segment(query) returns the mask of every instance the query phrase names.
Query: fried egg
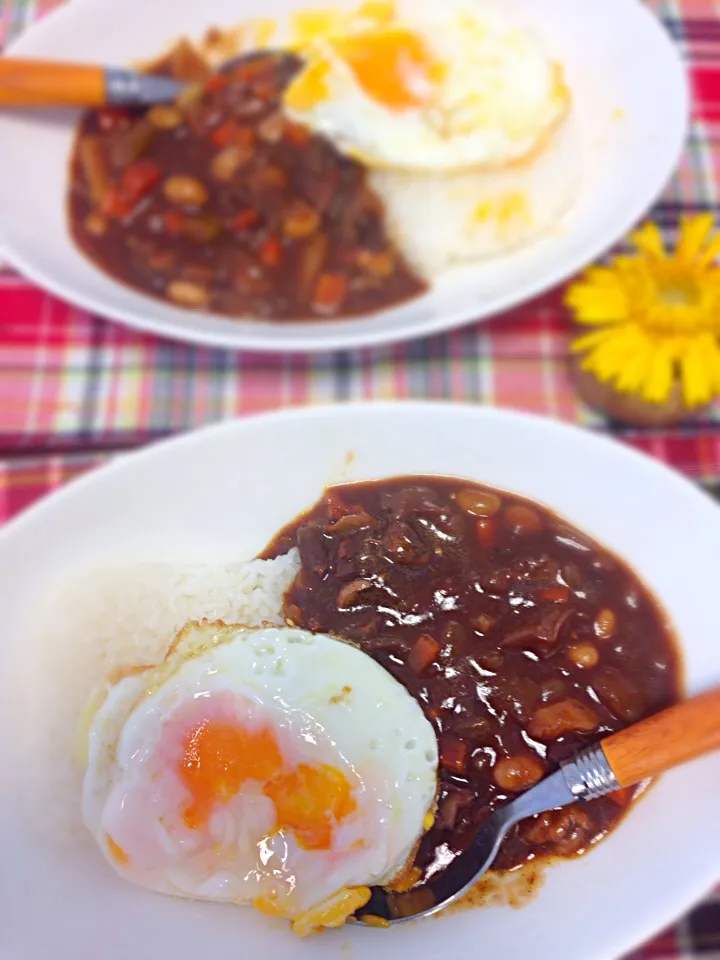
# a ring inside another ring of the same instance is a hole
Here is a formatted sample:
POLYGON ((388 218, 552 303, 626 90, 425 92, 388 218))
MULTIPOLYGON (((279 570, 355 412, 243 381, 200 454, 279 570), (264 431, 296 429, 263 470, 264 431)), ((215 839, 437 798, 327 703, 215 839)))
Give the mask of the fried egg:
POLYGON ((538 155, 569 110, 570 96, 560 65, 551 60, 534 38, 497 13, 467 0, 395 0, 370 0, 351 12, 336 9, 300 11, 292 17, 286 42, 299 53, 305 64, 285 93, 284 108, 295 120, 330 139, 338 149, 372 167, 437 172, 499 167, 527 161, 538 155))
POLYGON ((368 885, 389 882, 405 865, 432 818, 436 788, 437 748, 435 733, 417 703, 389 673, 356 648, 336 639, 289 628, 251 628, 207 622, 187 624, 159 666, 132 670, 108 687, 90 722, 83 793, 83 819, 109 863, 123 878, 158 892, 199 899, 253 905, 265 913, 291 920, 296 931, 303 933, 318 925, 335 925, 368 899, 368 885))

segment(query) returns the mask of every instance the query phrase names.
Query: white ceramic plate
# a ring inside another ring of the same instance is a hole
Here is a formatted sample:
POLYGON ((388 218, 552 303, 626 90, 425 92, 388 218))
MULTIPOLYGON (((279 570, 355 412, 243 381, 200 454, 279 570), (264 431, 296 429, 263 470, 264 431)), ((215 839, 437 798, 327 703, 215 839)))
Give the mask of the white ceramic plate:
MULTIPOLYGON (((33 609, 68 569, 128 559, 217 560, 252 556, 285 521, 316 500, 326 483, 415 472, 465 476, 519 492, 546 503, 626 557, 662 599, 681 636, 690 691, 720 681, 718 558, 720 554, 720 511, 703 493, 658 463, 603 438, 551 421, 487 408, 396 403, 308 409, 225 423, 135 453, 70 485, 13 522, 0 533, 0 654, 25 641, 33 609)), ((82 960, 178 960, 255 958, 373 960, 442 960, 453 955, 521 960, 612 960, 686 909, 720 877, 720 756, 714 755, 665 776, 610 837, 585 858, 553 867, 537 899, 520 910, 498 907, 465 911, 385 931, 350 928, 302 941, 248 909, 179 901, 142 891, 117 878, 89 841, 68 853, 28 833, 14 799, 18 774, 4 763, 0 780, 0 956, 9 960, 44 960, 59 956, 82 960)), ((12 698, 0 671, 0 732, 7 738, 24 718, 11 710, 12 698)))
MULTIPOLYGON (((0 242, 8 259, 30 278, 70 302, 138 328, 179 339, 232 348, 279 351, 351 348, 426 335, 504 310, 561 282, 607 249, 627 231, 656 198, 675 167, 687 132, 688 98, 685 73, 676 50, 661 27, 639 0, 603 0, 602 4, 570 0, 503 0, 503 5, 538 32, 550 52, 566 65, 587 155, 585 183, 578 205, 554 235, 500 260, 453 270, 423 300, 356 320, 278 324, 254 321, 232 321, 218 316, 189 312, 144 296, 109 279, 74 249, 67 232, 64 202, 72 127, 69 118, 49 120, 20 114, 0 116, 0 242)), ((121 64, 155 54, 180 32, 200 37, 210 24, 229 25, 250 14, 274 15, 295 7, 313 5, 305 0, 73 0, 26 33, 11 50, 13 54, 121 64)))

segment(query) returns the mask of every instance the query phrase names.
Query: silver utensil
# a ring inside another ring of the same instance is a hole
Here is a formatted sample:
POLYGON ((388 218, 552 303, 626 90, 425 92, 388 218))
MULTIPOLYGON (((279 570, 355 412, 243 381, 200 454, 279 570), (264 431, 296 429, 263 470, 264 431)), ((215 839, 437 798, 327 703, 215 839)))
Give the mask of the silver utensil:
POLYGON ((704 753, 720 748, 720 688, 716 688, 679 704, 608 737, 576 754, 556 771, 511 801, 498 808, 478 831, 469 847, 441 872, 419 887, 400 894, 378 886, 373 888, 371 898, 353 917, 354 921, 377 927, 379 918, 383 926, 405 922, 434 914, 460 899, 492 865, 502 842, 512 827, 525 818, 577 802, 587 802, 623 787, 630 786, 704 753))
POLYGON ((170 102, 174 101, 187 84, 169 77, 150 74, 145 74, 124 68, 105 68, 104 72, 105 94, 107 104, 126 105, 150 105, 155 103, 170 102))
POLYGON ((73 106, 88 107, 108 105, 147 105, 174 100, 187 84, 165 76, 146 74, 131 69, 53 61, 41 61, 22 58, 0 57, 0 106, 18 107, 37 106, 73 106))

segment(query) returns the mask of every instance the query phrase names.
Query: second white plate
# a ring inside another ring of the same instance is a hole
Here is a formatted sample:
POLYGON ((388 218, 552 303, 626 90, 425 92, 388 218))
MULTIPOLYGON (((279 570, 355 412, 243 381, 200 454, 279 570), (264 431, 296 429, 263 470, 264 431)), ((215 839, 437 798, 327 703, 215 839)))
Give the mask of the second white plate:
MULTIPOLYGON (((688 95, 685 73, 677 51, 658 21, 639 0, 603 0, 603 4, 579 3, 575 0, 505 0, 503 6, 538 33, 552 55, 565 64, 588 157, 581 199, 556 234, 504 258, 451 271, 424 298, 401 307, 346 321, 275 323, 239 320, 186 311, 141 295, 102 274, 73 247, 66 226, 65 197, 74 118, 23 113, 0 115, 0 247, 7 258, 31 279, 70 302, 126 324, 172 338, 228 348, 273 351, 318 351, 380 344, 435 333, 505 310, 563 281, 622 237, 657 197, 677 163, 687 129, 688 95)), ((154 55, 180 33, 200 37, 210 25, 228 26, 252 14, 277 15, 307 4, 307 0, 206 0, 202 3, 152 0, 74 0, 28 31, 10 51, 17 55, 122 64, 154 55)))

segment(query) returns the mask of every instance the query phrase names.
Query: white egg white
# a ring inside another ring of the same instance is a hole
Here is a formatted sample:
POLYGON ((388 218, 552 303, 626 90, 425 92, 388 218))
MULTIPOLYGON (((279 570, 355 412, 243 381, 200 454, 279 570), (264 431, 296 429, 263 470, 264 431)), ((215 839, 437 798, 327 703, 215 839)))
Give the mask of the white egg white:
POLYGON ((86 825, 111 864, 125 878, 162 893, 242 904, 261 898, 276 898, 284 916, 294 917, 343 888, 389 881, 403 866, 422 833, 424 818, 434 803, 438 754, 435 734, 416 701, 385 670, 359 650, 336 639, 289 628, 248 628, 205 623, 186 626, 161 666, 132 672, 112 686, 91 723, 83 797, 83 814, 86 825), (249 782, 213 812, 206 830, 189 829, 182 817, 186 794, 175 767, 165 754, 178 711, 199 709, 231 694, 249 723, 271 728, 287 764, 327 764, 341 771, 353 786, 356 809, 334 828, 330 850, 303 850, 290 830, 273 832, 274 806, 258 782, 249 782))
POLYGON ((570 96, 562 78, 562 72, 532 36, 496 11, 466 0, 437 3, 430 0, 396 0, 393 21, 420 36, 435 59, 447 72, 426 104, 394 110, 368 94, 358 82, 350 66, 335 52, 332 36, 318 36, 300 51, 311 68, 320 61, 326 66, 324 95, 313 104, 300 108, 293 104, 291 87, 285 107, 294 119, 332 140, 339 149, 373 167, 419 171, 451 171, 496 168, 531 158, 542 150, 551 132, 559 126, 569 109, 570 96))

